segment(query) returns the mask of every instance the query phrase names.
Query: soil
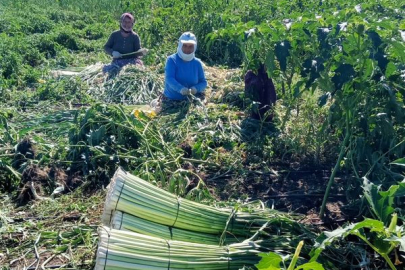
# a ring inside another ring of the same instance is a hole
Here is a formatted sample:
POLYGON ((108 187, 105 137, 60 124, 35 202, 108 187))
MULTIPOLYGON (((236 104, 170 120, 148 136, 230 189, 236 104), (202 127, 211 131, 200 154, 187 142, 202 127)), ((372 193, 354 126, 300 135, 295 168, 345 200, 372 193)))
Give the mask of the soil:
POLYGON ((264 202, 269 207, 284 212, 297 214, 301 217, 300 222, 313 225, 317 227, 321 230, 332 230, 342 225, 347 222, 354 222, 361 217, 359 208, 351 206, 352 202, 348 202, 344 189, 346 178, 342 176, 336 177, 329 196, 326 206, 325 215, 323 219, 319 218, 319 214, 327 184, 329 180, 330 170, 323 170, 312 168, 306 168, 294 169, 284 166, 276 165, 274 171, 266 174, 258 175, 257 172, 251 172, 252 176, 243 180, 243 183, 229 182, 229 179, 216 179, 212 181, 206 180, 208 186, 221 190, 220 195, 220 200, 226 200, 230 198, 237 198, 242 194, 248 194, 250 200, 258 199, 264 202))

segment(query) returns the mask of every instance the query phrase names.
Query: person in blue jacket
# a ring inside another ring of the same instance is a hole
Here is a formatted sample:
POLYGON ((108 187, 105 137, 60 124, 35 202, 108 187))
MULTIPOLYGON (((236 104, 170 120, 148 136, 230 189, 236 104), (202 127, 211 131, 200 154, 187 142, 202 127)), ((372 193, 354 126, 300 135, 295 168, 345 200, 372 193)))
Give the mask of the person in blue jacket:
POLYGON ((204 92, 207 84, 201 60, 195 57, 195 52, 197 48, 197 40, 194 34, 190 32, 185 32, 180 36, 176 53, 171 55, 167 59, 165 69, 165 86, 163 94, 163 100, 167 99, 170 100, 186 100, 190 94, 203 99, 205 96, 204 92))

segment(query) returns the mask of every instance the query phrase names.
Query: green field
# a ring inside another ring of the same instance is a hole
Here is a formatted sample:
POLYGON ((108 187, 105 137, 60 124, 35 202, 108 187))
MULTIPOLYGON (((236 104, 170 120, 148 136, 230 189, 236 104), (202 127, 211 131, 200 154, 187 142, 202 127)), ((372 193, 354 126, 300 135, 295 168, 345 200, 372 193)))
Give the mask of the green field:
POLYGON ((274 222, 262 239, 278 239, 278 244, 258 266, 246 265, 244 269, 323 269, 377 269, 404 269, 405 259, 405 2, 392 0, 348 1, 326 0, 237 1, 191 0, 187 1, 49 0, 1 0, 0 8, 0 269, 93 269, 102 209, 110 179, 119 167, 171 193, 209 205, 234 207, 249 212, 246 203, 259 200, 267 208, 275 208, 291 218, 291 223, 274 222), (178 38, 184 31, 192 31, 198 38, 197 57, 204 62, 208 84, 206 105, 194 100, 166 113, 150 114, 148 104, 163 91, 165 58, 176 51, 178 38), (111 32, 118 29, 120 14, 128 11, 135 15, 134 31, 140 35, 142 46, 150 50, 143 60, 145 67, 129 66, 111 76, 101 73, 101 68, 112 60, 102 49, 111 32), (272 123, 250 119, 248 114, 256 105, 245 95, 243 78, 247 70, 256 70, 263 63, 275 85, 278 98, 272 123), (297 266, 313 261, 320 263, 298 268, 288 267, 300 240, 305 241, 297 266), (55 195, 57 187, 64 190, 55 195))

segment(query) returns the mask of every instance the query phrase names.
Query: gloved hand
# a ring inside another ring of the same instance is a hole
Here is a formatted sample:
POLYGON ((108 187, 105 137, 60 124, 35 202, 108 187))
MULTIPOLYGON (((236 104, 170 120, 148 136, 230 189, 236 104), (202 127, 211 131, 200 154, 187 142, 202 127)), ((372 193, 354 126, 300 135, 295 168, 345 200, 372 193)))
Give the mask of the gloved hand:
POLYGON ((197 89, 195 87, 191 87, 190 89, 190 93, 194 95, 197 93, 197 89))
POLYGON ((113 58, 120 58, 121 57, 121 53, 120 53, 117 51, 113 51, 112 54, 113 58))
POLYGON ((184 88, 181 89, 180 93, 183 95, 189 95, 190 94, 190 90, 184 87, 184 88))

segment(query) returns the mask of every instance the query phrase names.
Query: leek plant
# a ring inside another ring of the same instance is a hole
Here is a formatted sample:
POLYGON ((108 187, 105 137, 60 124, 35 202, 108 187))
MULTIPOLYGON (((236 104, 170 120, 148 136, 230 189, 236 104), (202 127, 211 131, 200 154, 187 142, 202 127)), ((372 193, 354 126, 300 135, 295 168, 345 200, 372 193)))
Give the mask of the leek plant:
POLYGON ((136 233, 112 229, 105 227, 100 227, 99 232, 100 237, 96 261, 95 270, 126 269, 136 270, 137 269, 180 269, 184 270, 189 269, 204 269, 208 270, 221 269, 240 269, 246 266, 252 266, 257 263, 261 259, 256 255, 259 253, 257 244, 251 241, 247 241, 230 245, 226 247, 220 247, 216 245, 209 245, 178 241, 166 240, 159 238, 136 233))
MULTIPOLYGON (((220 235, 215 235, 181 229, 169 227, 169 226, 160 224, 150 221, 119 211, 115 211, 112 217, 111 228, 126 231, 130 231, 146 235, 153 236, 168 240, 185 241, 195 243, 207 244, 212 245, 220 245, 220 235)), ((227 238, 226 241, 227 244, 237 242, 237 239, 233 238, 227 238)))
POLYGON ((146 220, 176 228, 217 235, 226 232, 239 236, 248 237, 258 230, 271 218, 275 218, 281 216, 276 210, 252 210, 250 213, 237 211, 229 208, 217 208, 201 204, 185 199, 180 198, 118 168, 111 182, 107 196, 102 217, 102 221, 104 225, 109 225, 114 211, 121 211, 138 217, 146 220))

